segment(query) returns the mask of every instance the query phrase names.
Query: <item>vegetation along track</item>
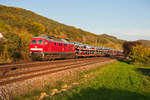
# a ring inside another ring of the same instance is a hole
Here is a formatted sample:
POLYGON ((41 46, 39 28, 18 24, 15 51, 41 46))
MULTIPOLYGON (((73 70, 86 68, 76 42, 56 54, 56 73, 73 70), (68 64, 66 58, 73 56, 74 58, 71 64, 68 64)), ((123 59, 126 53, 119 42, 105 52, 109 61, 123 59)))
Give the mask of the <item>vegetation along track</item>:
POLYGON ((103 62, 107 60, 110 60, 110 58, 100 57, 95 57, 97 58, 92 58, 76 59, 62 60, 42 62, 36 62, 24 64, 17 64, 5 66, 0 66, 0 71, 2 71, 6 74, 1 74, 0 79, 0 86, 12 83, 19 81, 21 81, 32 78, 44 75, 66 70, 80 67, 96 63, 103 62))

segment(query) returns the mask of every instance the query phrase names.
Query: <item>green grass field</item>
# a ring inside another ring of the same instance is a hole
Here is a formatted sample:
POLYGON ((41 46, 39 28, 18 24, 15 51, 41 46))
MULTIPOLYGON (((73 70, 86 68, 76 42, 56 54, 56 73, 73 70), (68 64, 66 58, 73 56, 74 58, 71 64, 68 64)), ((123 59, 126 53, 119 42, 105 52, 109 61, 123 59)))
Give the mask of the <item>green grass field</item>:
POLYGON ((148 80, 148 76, 149 74, 145 76, 146 75, 142 73, 150 73, 150 67, 144 68, 143 66, 142 68, 127 64, 123 62, 117 62, 115 63, 106 65, 105 67, 94 70, 94 74, 92 74, 91 78, 87 78, 86 80, 82 80, 80 85, 64 93, 59 94, 54 96, 50 98, 46 98, 43 100, 150 100, 150 81, 148 80), (145 72, 142 71, 144 70, 145 72))
MULTIPOLYGON (((57 94, 51 97, 44 98, 44 100, 150 100, 150 66, 145 67, 141 65, 132 65, 122 62, 117 61, 117 62, 110 64, 105 65, 98 68, 82 74, 78 83, 81 83, 78 85, 76 85, 69 89, 68 90, 68 91, 57 94), (81 78, 86 75, 88 75, 88 77, 87 77, 81 78)), ((15 100, 37 100, 39 97, 41 92, 51 93, 49 92, 51 91, 50 87, 42 91, 37 91, 29 93, 21 97, 14 99, 15 100)))

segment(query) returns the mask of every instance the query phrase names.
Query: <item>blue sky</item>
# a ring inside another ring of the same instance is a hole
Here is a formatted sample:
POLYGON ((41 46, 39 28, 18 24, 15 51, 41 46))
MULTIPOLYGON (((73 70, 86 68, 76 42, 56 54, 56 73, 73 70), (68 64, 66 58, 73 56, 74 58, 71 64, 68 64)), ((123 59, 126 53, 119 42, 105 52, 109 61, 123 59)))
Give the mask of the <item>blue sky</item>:
POLYGON ((57 21, 68 25, 74 26, 93 33, 97 34, 101 34, 106 33, 110 35, 113 35, 121 39, 132 40, 143 39, 150 40, 150 0, 0 0, 0 4, 22 8, 30 10, 41 15, 57 21))

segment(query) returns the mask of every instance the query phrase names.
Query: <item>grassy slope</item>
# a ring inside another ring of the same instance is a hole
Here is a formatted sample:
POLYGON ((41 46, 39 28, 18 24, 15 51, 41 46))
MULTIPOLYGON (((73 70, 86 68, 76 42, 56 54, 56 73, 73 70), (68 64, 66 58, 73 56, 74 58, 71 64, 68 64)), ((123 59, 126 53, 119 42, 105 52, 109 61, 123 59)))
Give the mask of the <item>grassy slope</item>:
POLYGON ((120 62, 118 62, 113 64, 105 66, 102 73, 101 70, 103 69, 97 70, 96 71, 94 76, 93 74, 93 78, 89 79, 85 80, 87 81, 82 81, 82 84, 77 88, 67 92, 67 93, 54 96, 54 97, 46 99, 45 100, 86 100, 150 100, 150 81, 149 81, 137 71, 135 66, 126 64, 127 63, 120 62))

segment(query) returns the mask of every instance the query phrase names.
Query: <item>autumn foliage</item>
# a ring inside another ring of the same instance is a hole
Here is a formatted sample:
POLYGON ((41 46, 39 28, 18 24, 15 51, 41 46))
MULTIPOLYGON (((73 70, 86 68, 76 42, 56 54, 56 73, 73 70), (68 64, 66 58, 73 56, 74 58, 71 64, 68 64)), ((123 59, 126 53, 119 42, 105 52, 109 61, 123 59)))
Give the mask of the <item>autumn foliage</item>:
POLYGON ((124 42, 123 46, 124 52, 124 53, 126 57, 129 56, 130 53, 133 47, 139 44, 140 44, 140 42, 134 41, 130 41, 128 42, 124 42))
POLYGON ((29 52, 28 47, 30 40, 30 38, 43 34, 50 36, 61 38, 69 39, 71 41, 80 42, 86 44, 94 45, 97 46, 101 46, 115 49, 119 49, 121 48, 124 41, 122 40, 117 39, 116 37, 110 36, 105 34, 99 35, 94 34, 75 27, 66 25, 47 18, 39 15, 35 13, 28 10, 22 9, 21 8, 9 7, 1 5, 0 6, 0 33, 3 33, 5 39, 0 41, 0 62, 7 61, 27 60, 29 59, 28 54, 29 52))
POLYGON ((134 46, 131 50, 131 51, 129 55, 131 59, 135 62, 145 63, 149 63, 150 61, 150 47, 145 47, 141 45, 138 45, 134 46))
POLYGON ((123 44, 124 52, 125 56, 128 57, 129 57, 130 61, 137 63, 149 63, 150 61, 150 47, 148 46, 143 45, 141 42, 137 41, 128 41, 130 42, 126 42, 123 44))

